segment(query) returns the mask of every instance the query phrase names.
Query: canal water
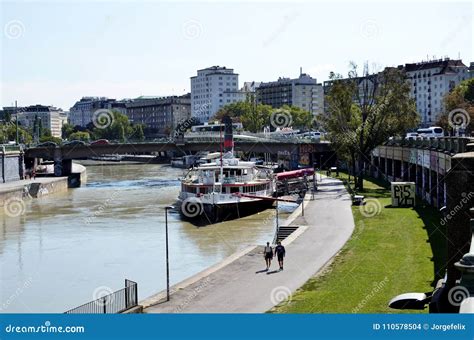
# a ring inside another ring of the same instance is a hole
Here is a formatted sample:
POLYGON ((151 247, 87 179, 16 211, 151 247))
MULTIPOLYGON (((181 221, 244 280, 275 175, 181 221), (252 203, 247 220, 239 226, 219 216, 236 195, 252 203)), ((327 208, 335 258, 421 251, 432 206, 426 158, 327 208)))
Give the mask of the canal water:
MULTIPOLYGON (((122 289, 126 278, 138 282, 140 300, 166 288, 164 207, 175 202, 179 189, 178 177, 183 176, 183 170, 172 168, 166 165, 127 165, 87 166, 88 182, 86 186, 39 199, 26 201, 24 215, 12 218, 0 211, 0 313, 19 312, 62 312, 90 301, 104 293, 122 289)), ((250 245, 259 244, 272 240, 275 229, 275 209, 270 209, 258 214, 232 221, 228 221, 204 227, 197 227, 181 219, 177 212, 169 213, 170 269, 171 284, 176 283, 220 261, 235 252, 250 245)), ((280 204, 280 218, 284 218, 296 207, 291 204, 280 204)))

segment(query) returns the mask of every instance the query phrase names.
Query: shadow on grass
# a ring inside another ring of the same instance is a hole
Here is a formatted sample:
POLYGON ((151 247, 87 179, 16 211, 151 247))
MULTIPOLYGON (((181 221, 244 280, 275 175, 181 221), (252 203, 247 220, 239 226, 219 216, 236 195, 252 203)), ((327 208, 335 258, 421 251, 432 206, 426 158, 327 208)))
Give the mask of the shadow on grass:
POLYGON ((419 204, 414 208, 424 223, 428 238, 427 242, 431 243, 430 244, 433 255, 431 259, 434 265, 434 280, 431 285, 434 287, 439 279, 443 278, 445 273, 447 260, 447 241, 445 237, 446 233, 446 226, 442 226, 440 222, 442 215, 437 209, 426 204, 419 204))

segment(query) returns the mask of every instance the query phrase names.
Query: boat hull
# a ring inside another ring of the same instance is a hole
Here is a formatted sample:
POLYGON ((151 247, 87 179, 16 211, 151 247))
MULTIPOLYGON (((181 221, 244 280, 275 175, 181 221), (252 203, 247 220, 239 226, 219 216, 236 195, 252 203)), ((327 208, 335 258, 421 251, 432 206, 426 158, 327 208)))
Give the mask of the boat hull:
POLYGON ((261 200, 246 201, 217 204, 208 204, 204 203, 199 206, 192 206, 194 207, 185 206, 186 203, 180 201, 180 213, 183 218, 190 221, 194 224, 199 225, 205 225, 236 219, 254 214, 270 208, 273 206, 273 200, 269 199, 263 199, 261 200), (188 212, 192 210, 192 214, 188 212))

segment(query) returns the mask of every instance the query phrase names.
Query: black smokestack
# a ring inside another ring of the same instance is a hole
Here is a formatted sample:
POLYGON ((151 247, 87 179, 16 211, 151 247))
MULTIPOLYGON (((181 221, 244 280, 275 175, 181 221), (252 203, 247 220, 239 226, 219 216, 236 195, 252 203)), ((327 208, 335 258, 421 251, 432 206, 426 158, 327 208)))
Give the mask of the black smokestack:
POLYGON ((232 121, 230 117, 226 115, 222 118, 222 122, 224 125, 224 152, 233 152, 234 143, 233 142, 233 138, 232 121))

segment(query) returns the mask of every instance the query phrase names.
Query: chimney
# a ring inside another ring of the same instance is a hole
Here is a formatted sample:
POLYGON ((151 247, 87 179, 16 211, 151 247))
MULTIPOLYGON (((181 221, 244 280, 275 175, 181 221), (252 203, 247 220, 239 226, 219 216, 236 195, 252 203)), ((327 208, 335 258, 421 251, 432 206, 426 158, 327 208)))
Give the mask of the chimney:
POLYGON ((226 115, 222 118, 222 122, 224 125, 224 151, 225 153, 230 152, 234 153, 233 152, 234 143, 233 142, 233 134, 232 121, 230 117, 226 115))

